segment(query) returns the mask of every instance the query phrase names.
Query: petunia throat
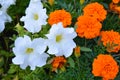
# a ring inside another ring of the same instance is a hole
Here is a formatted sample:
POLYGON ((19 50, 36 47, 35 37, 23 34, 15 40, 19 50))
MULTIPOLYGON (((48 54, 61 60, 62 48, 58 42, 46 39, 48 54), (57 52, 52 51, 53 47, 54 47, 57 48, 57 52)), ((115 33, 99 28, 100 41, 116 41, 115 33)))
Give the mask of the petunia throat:
POLYGON ((27 54, 31 54, 32 53, 34 49, 32 48, 27 48, 26 51, 27 54))
POLYGON ((60 42, 62 39, 62 35, 57 35, 56 38, 56 42, 60 42))
POLYGON ((38 20, 39 18, 38 14, 34 14, 34 20, 38 20))

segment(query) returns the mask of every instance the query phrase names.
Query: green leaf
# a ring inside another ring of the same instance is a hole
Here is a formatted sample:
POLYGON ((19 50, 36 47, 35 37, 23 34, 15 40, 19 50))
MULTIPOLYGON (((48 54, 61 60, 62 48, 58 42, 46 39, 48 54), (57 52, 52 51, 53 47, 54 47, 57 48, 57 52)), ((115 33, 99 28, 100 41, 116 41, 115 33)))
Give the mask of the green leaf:
POLYGON ((4 64, 4 58, 2 57, 0 57, 0 66, 1 68, 4 64))
POLYGON ((80 47, 80 50, 86 52, 91 52, 93 51, 89 48, 85 47, 80 47))
POLYGON ((0 68, 0 75, 4 73, 4 69, 2 68, 0 68))
POLYGON ((9 71, 7 72, 10 74, 12 74, 16 72, 18 68, 18 66, 12 64, 10 67, 9 71))
POLYGON ((75 62, 74 61, 70 56, 68 59, 68 64, 69 62, 70 66, 74 68, 75 66, 75 62))
POLYGON ((13 80, 19 80, 18 75, 16 75, 13 80))

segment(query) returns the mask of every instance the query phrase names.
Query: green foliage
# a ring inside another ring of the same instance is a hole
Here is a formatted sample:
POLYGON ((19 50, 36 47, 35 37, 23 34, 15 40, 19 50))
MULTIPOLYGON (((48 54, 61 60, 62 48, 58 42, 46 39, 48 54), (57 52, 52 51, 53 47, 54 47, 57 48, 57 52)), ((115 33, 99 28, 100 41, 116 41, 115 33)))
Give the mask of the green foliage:
POLYGON ((75 63, 73 59, 72 58, 68 58, 68 63, 69 63, 71 67, 75 68, 75 63))
POLYGON ((109 15, 108 13, 106 20, 104 20, 102 29, 105 30, 114 30, 120 32, 120 19, 117 17, 119 16, 114 13, 110 13, 109 15), (113 23, 114 23, 114 24, 113 25, 113 23))
MULTIPOLYGON (((23 70, 17 65, 15 65, 12 63, 12 59, 14 56, 13 52, 12 51, 12 47, 14 47, 14 42, 15 40, 18 36, 29 35, 32 39, 40 37, 45 38, 46 38, 45 35, 46 34, 49 32, 50 26, 49 24, 45 25, 39 33, 35 34, 31 34, 31 33, 26 31, 23 27, 23 23, 19 21, 21 20, 20 19, 24 14, 25 16, 25 9, 26 9, 28 5, 30 0, 16 0, 16 5, 11 5, 8 10, 8 14, 12 17, 13 21, 10 23, 6 23, 6 29, 1 33, 0 34, 0 80, 67 80, 65 79, 72 80, 101 80, 101 78, 99 77, 95 77, 92 73, 92 63, 94 59, 97 55, 101 53, 103 54, 107 53, 106 49, 102 44, 98 44, 99 39, 97 38, 90 40, 85 39, 83 38, 77 37, 73 40, 76 42, 76 45, 80 46, 81 52, 81 56, 78 58, 77 58, 73 55, 71 55, 68 59, 67 57, 67 62, 65 66, 65 71, 61 71, 59 69, 57 73, 52 71, 52 68, 50 64, 40 68, 37 68, 33 71, 32 72, 28 66, 27 69, 23 70)), ((108 10, 109 5, 108 4, 112 1, 110 0, 84 0, 86 1, 82 4, 81 5, 79 0, 55 0, 55 4, 52 5, 52 6, 47 2, 43 2, 43 6, 47 9, 47 13, 48 15, 55 10, 61 9, 65 9, 67 11, 71 13, 72 17, 72 23, 73 24, 69 25, 75 27, 75 24, 77 20, 77 17, 83 14, 83 9, 86 5, 86 4, 97 1, 104 5, 104 7, 108 10)), ((116 31, 120 32, 120 19, 118 18, 118 14, 112 13, 114 12, 109 12, 106 19, 102 22, 102 30, 110 30, 112 29, 116 31)), ((113 56, 120 66, 120 52, 117 53, 119 54, 116 54, 112 53, 113 56)), ((120 71, 119 73, 115 80, 119 80, 120 78, 120 71)))

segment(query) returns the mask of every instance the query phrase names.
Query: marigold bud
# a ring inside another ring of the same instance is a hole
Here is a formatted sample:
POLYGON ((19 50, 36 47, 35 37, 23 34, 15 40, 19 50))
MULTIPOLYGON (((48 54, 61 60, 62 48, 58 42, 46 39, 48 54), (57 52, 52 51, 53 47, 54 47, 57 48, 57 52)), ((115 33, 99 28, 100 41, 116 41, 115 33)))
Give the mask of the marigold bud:
POLYGON ((75 49, 74 53, 75 57, 80 57, 80 47, 78 45, 75 49))
POLYGON ((54 0, 48 0, 49 4, 52 6, 54 4, 54 0))

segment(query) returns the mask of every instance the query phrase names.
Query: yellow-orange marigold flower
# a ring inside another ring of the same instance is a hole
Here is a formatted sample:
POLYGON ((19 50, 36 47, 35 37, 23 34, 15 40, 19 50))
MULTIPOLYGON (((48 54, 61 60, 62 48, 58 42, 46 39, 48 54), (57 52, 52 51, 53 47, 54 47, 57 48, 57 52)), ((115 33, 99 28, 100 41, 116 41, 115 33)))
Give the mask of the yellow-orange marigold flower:
POLYGON ((120 0, 112 0, 112 2, 116 4, 120 2, 120 0))
POLYGON ((112 30, 110 31, 102 31, 101 34, 101 41, 102 41, 104 46, 108 48, 108 50, 106 51, 111 52, 118 52, 120 49, 120 34, 119 33, 112 30), (110 48, 111 48, 111 49, 110 50, 110 48))
POLYGON ((96 2, 95 3, 91 3, 86 6, 83 10, 84 11, 84 15, 86 15, 91 16, 96 18, 97 20, 102 21, 106 18, 107 12, 104 8, 103 5, 100 4, 96 2))
POLYGON ((64 27, 66 27, 71 24, 71 20, 72 20, 71 14, 63 9, 64 10, 55 10, 55 11, 50 13, 49 17, 48 22, 50 25, 57 24, 58 22, 62 22, 64 27))
POLYGON ((96 18, 89 16, 80 16, 79 15, 78 20, 76 24, 77 26, 76 31, 79 37, 85 37, 87 39, 91 39, 96 37, 99 36, 100 31, 102 27, 102 24, 97 20, 96 19, 96 18))
POLYGON ((99 54, 96 59, 94 59, 92 66, 93 67, 92 72, 94 75, 95 76, 103 77, 103 80, 107 80, 114 79, 119 71, 119 65, 118 67, 117 63, 111 55, 107 55, 106 53, 106 55, 102 54, 99 54))
POLYGON ((58 56, 54 58, 52 63, 52 67, 53 67, 52 71, 54 71, 59 68, 63 67, 66 62, 66 59, 62 56, 58 56))

